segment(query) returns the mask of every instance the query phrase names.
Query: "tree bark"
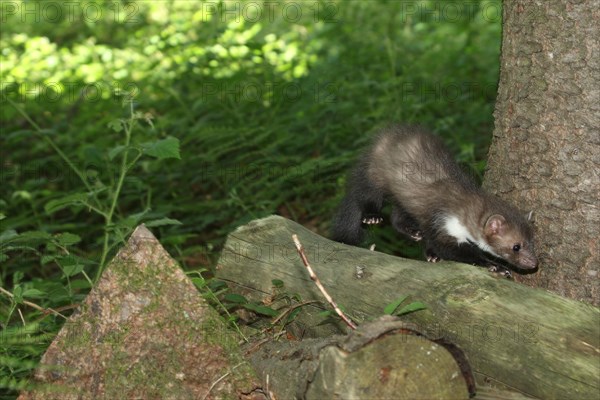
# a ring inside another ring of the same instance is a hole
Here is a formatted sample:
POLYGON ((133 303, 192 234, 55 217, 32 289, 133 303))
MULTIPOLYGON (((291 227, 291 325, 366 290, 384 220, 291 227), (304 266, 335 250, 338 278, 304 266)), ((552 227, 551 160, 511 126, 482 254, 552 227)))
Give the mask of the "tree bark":
MULTIPOLYGON (((534 397, 549 398, 594 398, 600 390, 598 357, 600 353, 600 309, 504 279, 494 278, 486 269, 452 262, 428 263, 403 259, 329 241, 286 219, 275 216, 252 222, 239 228, 229 236, 217 267, 217 277, 231 283, 234 291, 258 302, 273 295, 272 279, 284 281, 284 292, 298 295, 305 301, 323 299, 308 275, 292 242, 291 235, 296 232, 305 248, 307 256, 318 277, 337 303, 342 305, 358 323, 381 315, 385 306, 404 294, 427 304, 428 309, 407 315, 406 320, 415 324, 430 338, 444 337, 464 350, 475 373, 479 386, 500 385, 534 397)), ((309 336, 326 336, 340 329, 318 324, 323 322, 316 309, 307 306, 300 315, 299 324, 304 325, 309 336)))
POLYGON ((499 90, 495 113, 496 123, 484 186, 489 190, 525 209, 534 211, 537 249, 541 263, 538 273, 518 278, 528 285, 547 288, 561 295, 600 305, 600 213, 599 206, 600 180, 598 174, 600 163, 600 99, 599 95, 600 67, 600 24, 600 0, 573 1, 551 0, 534 2, 527 0, 504 0, 504 23, 499 90))
POLYGON ((265 382, 269 376, 269 390, 276 394, 276 398, 316 400, 331 398, 347 399, 351 398, 366 399, 394 398, 401 399, 429 398, 448 399, 469 399, 469 389, 474 390, 472 376, 464 357, 457 357, 445 347, 416 334, 414 327, 390 316, 386 316, 361 326, 349 335, 297 341, 270 341, 259 346, 257 350, 251 351, 248 358, 258 372, 263 375, 265 382))

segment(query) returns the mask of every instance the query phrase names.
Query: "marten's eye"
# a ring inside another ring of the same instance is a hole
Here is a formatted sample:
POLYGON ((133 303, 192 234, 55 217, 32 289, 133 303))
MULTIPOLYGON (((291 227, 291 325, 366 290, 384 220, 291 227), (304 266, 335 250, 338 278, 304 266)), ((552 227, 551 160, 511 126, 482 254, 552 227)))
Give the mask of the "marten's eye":
POLYGON ((519 252, 520 248, 521 250, 521 245, 519 244, 514 244, 513 248, 512 248, 514 252, 519 252))

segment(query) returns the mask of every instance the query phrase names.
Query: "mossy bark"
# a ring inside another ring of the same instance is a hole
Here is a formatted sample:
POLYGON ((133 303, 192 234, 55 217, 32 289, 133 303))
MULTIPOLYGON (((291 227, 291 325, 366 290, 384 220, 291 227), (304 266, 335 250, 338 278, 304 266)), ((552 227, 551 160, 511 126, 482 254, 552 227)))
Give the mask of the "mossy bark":
POLYGON ((101 278, 74 315, 70 317, 44 355, 35 376, 36 389, 22 394, 19 399, 118 399, 133 398, 156 399, 239 399, 258 398, 258 382, 249 364, 241 357, 235 337, 215 310, 208 306, 192 283, 151 233, 143 225, 134 232, 126 245, 108 265, 101 278))

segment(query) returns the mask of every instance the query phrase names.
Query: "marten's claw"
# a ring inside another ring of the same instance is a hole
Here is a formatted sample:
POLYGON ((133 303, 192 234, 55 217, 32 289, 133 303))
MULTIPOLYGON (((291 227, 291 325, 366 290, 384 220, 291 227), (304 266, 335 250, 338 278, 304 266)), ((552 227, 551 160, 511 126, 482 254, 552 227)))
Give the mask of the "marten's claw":
POLYGON ((418 231, 413 231, 409 233, 410 238, 414 240, 415 241, 421 241, 423 238, 422 232, 417 230, 418 231))
POLYGON ((365 217, 362 219, 362 223, 365 224, 370 225, 374 225, 379 224, 383 222, 383 218, 381 217, 375 216, 371 216, 369 217, 365 217))

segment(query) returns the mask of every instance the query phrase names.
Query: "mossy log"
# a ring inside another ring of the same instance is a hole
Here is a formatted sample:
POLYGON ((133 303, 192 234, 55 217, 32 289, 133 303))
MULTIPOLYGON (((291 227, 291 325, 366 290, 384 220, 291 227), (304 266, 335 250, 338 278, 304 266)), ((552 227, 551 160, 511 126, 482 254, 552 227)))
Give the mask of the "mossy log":
POLYGON ((415 334, 414 327, 390 316, 386 316, 360 326, 348 336, 335 336, 297 341, 271 341, 258 346, 258 350, 249 351, 249 360, 265 379, 269 376, 269 390, 275 394, 274 398, 315 400, 328 399, 452 399, 468 399, 473 387, 473 378, 469 371, 463 371, 464 359, 456 359, 453 353, 442 345, 415 334))
MULTIPOLYGON (((307 256, 323 284, 335 300, 345 308, 358 323, 381 315, 385 306, 404 294, 427 304, 428 309, 405 316, 406 320, 417 325, 420 331, 434 338, 443 337, 463 349, 469 359, 479 386, 495 386, 512 389, 530 396, 542 398, 596 398, 600 392, 600 309, 595 307, 505 279, 492 276, 486 269, 453 262, 429 263, 404 259, 330 241, 283 217, 274 216, 252 222, 239 228, 229 236, 217 267, 217 276, 233 285, 235 291, 257 301, 273 294, 272 279, 281 279, 286 292, 299 294, 303 300, 323 300, 321 295, 309 277, 295 249, 291 236, 296 233, 305 247, 307 256)), ((309 336, 328 336, 337 329, 318 327, 317 310, 306 309, 300 316, 300 322, 305 325, 309 336)))

